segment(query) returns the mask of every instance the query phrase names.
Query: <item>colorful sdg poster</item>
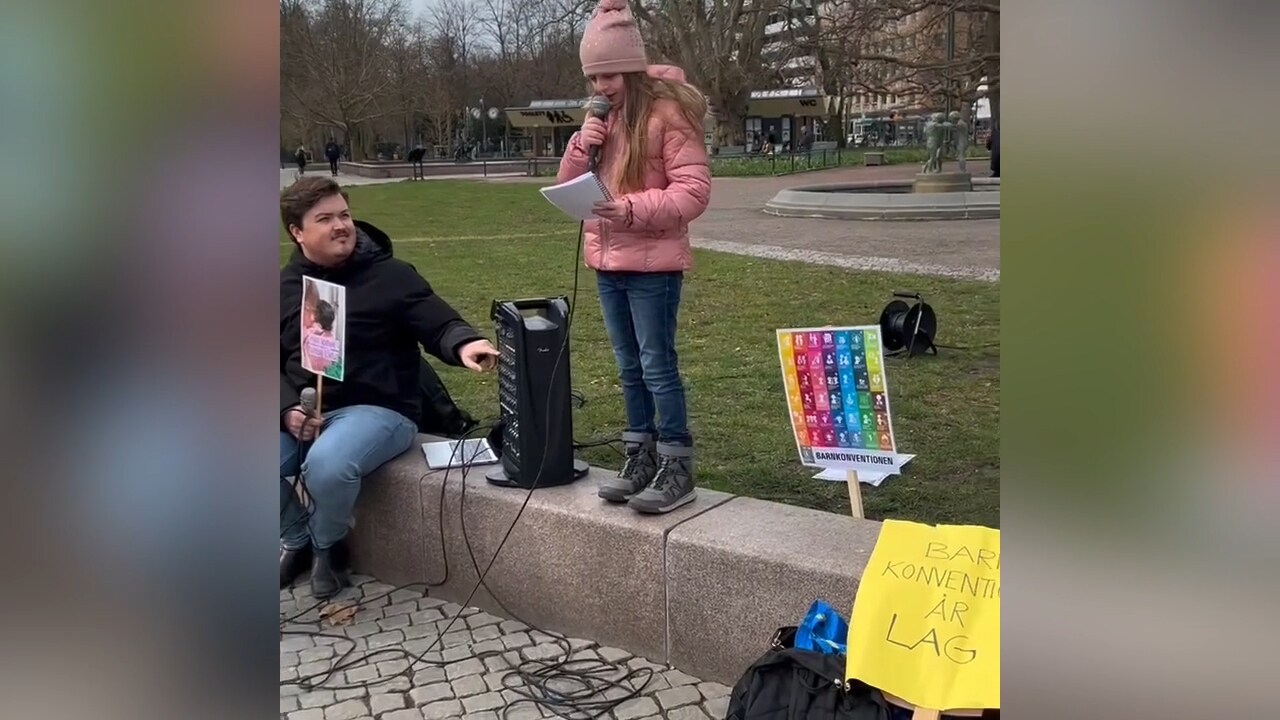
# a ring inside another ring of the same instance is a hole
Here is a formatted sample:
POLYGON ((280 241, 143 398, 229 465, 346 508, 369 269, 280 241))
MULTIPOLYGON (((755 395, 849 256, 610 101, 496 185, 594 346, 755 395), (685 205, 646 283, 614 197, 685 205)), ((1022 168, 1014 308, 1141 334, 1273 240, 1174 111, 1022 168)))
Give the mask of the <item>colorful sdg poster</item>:
POLYGON ((898 456, 892 425, 890 404, 879 326, 836 327, 777 330, 780 359, 792 426, 802 464, 813 467, 897 474, 902 463, 911 456, 898 456))

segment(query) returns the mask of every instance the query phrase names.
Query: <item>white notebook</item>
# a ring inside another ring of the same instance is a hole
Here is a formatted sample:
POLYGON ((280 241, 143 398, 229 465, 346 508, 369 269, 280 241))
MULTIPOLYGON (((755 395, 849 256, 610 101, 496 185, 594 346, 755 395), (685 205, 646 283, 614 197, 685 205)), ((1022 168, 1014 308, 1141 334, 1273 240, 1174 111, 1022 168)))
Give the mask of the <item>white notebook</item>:
POLYGON ((546 199, 566 214, 575 219, 582 220, 600 219, 593 213, 593 205, 597 202, 613 199, 606 187, 596 174, 588 172, 564 183, 548 187, 542 188, 541 192, 546 199))

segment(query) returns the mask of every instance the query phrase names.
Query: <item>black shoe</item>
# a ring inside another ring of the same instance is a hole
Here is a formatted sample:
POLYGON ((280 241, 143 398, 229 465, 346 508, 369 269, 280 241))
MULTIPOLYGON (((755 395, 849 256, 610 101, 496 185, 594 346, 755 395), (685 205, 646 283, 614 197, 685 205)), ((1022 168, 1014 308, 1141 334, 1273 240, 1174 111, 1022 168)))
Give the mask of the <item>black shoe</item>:
POLYGON ((310 579, 312 595, 316 600, 325 600, 339 593, 345 585, 345 577, 333 561, 332 548, 324 549, 314 548, 313 553, 313 559, 310 579))
POLYGON ((329 548, 330 562, 333 569, 339 576, 345 579, 351 574, 351 567, 350 550, 346 538, 342 538, 329 548))
POLYGON ((308 545, 301 548, 292 550, 281 547, 279 565, 281 589, 289 588, 306 567, 311 556, 311 547, 308 545))

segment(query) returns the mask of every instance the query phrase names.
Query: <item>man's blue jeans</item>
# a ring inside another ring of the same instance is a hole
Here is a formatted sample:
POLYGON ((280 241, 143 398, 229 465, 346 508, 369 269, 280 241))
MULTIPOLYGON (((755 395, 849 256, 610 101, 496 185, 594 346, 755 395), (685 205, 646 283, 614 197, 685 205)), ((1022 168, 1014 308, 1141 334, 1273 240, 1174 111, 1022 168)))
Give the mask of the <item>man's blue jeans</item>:
POLYGON ((330 547, 346 536, 363 477, 407 450, 416 436, 417 428, 413 422, 397 412, 381 407, 363 405, 341 408, 325 414, 321 432, 315 440, 300 447, 298 441, 286 431, 280 433, 281 539, 284 547, 294 549, 310 544, 319 549, 330 547), (308 520, 288 477, 300 473, 314 510, 308 520))
POLYGON ((675 341, 676 324, 683 279, 683 273, 632 273, 599 271, 597 277, 602 313, 618 366, 627 418, 628 432, 656 433, 658 442, 676 445, 691 445, 685 390, 679 374, 675 341))

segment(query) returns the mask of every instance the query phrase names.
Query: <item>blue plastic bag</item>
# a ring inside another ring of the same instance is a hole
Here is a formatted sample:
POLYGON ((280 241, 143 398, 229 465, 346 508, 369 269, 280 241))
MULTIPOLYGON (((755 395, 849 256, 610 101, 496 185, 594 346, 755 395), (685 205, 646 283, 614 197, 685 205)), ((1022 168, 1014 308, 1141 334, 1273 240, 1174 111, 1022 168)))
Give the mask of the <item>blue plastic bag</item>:
POLYGON ((848 623, 833 607, 821 600, 816 600, 810 608, 806 616, 797 628, 794 645, 798 649, 829 654, 847 655, 847 645, 848 623))

